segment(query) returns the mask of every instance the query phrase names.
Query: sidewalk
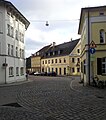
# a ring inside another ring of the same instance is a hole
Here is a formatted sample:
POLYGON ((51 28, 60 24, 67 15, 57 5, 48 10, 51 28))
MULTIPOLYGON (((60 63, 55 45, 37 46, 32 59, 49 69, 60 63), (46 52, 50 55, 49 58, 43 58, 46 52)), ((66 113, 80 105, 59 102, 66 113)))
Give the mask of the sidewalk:
POLYGON ((72 80, 70 85, 71 89, 82 94, 87 95, 92 95, 97 97, 106 99, 106 88, 102 89, 96 87, 90 86, 83 86, 83 84, 79 83, 79 80, 75 79, 73 80, 72 80))
POLYGON ((29 80, 28 78, 28 80, 16 82, 8 83, 4 84, 0 84, 0 87, 13 86, 24 84, 32 81, 33 80, 29 80))

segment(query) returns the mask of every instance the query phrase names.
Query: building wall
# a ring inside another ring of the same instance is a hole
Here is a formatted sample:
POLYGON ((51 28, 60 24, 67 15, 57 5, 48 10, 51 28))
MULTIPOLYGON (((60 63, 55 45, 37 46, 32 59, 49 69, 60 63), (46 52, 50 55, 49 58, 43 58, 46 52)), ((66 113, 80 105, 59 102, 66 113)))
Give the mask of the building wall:
MULTIPOLYGON (((96 51, 91 57, 93 57, 94 60, 92 62, 93 65, 91 66, 91 70, 93 70, 91 73, 92 76, 98 75, 98 77, 100 78, 98 79, 105 80, 106 79, 106 75, 105 74, 103 75, 99 75, 97 73, 98 66, 97 68, 98 64, 97 66, 97 58, 101 58, 106 57, 106 35, 105 36, 105 43, 100 43, 100 30, 103 29, 104 29, 105 33, 106 33, 106 20, 104 21, 103 16, 101 20, 100 21, 100 18, 98 22, 94 22, 91 24, 91 28, 92 32, 91 33, 91 37, 94 41, 97 47, 96 48, 95 47, 96 51), (102 19, 103 21, 101 21, 102 19)), ((104 18, 106 19, 106 17, 104 18)))
POLYGON ((41 59, 41 68, 42 72, 52 72, 53 71, 57 73, 57 75, 69 75, 69 56, 59 56, 61 57, 57 57, 51 58, 41 59))
POLYGON ((80 61, 81 47, 81 41, 79 41, 79 42, 73 50, 70 55, 70 63, 69 67, 70 65, 69 69, 70 73, 69 71, 70 75, 80 75, 81 70, 80 69, 80 61), (74 61, 73 62, 73 60, 74 60, 74 61))
MULTIPOLYGON (((93 10, 89 12, 89 22, 90 34, 89 39, 90 37, 90 43, 93 40, 95 43, 97 47, 96 48, 95 47, 96 51, 93 55, 91 53, 90 56, 90 81, 92 81, 91 77, 97 75, 97 68, 98 70, 97 63, 97 58, 101 58, 106 57, 105 52, 106 54, 106 35, 105 38, 105 43, 103 44, 100 43, 100 30, 103 29, 104 29, 105 33, 106 31, 106 10, 102 10, 102 12, 99 8, 98 10, 94 11, 93 10), (104 12, 104 15, 100 15, 100 13, 101 13, 104 12)), ((88 14, 87 12, 82 15, 83 16, 81 20, 83 22, 79 25, 81 25, 81 34, 80 32, 81 36, 81 65, 82 63, 81 70, 82 68, 81 73, 81 79, 83 79, 85 83, 86 84, 87 84, 89 80, 88 79, 88 52, 89 52, 88 49, 88 44, 84 41, 88 41, 88 14), (85 31, 84 29, 85 27, 85 31), (86 65, 86 69, 85 67, 86 65), (84 36, 86 37, 83 37, 84 36)), ((99 79, 103 80, 106 79, 106 76, 104 75, 98 75, 99 79)))
POLYGON ((32 56, 31 59, 31 66, 32 72, 41 72, 41 57, 39 56, 32 56))
POLYGON ((26 66, 25 63, 25 46, 24 41, 25 27, 24 23, 23 23, 19 20, 18 16, 12 15, 13 11, 8 11, 9 8, 7 9, 3 6, 0 5, 0 83, 8 83, 12 82, 21 81, 26 79, 25 76, 25 71, 26 73, 25 66, 26 66), (3 67, 3 63, 5 63, 6 61, 7 66, 5 67, 3 67), (16 37, 16 29, 17 31, 17 40, 16 37), (18 72, 16 74, 16 68, 18 72), (16 46, 17 48, 17 54, 16 51, 16 46), (10 47, 10 48, 8 47, 9 45, 10 47), (11 68, 12 70, 9 69, 11 68), (11 74, 13 75, 10 75, 11 74))

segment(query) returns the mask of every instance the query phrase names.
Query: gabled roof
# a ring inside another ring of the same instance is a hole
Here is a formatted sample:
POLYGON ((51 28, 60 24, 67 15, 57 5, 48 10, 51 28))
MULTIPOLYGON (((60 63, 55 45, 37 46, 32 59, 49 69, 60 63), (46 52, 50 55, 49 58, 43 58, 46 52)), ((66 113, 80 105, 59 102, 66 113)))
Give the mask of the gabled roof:
POLYGON ((45 51, 45 55, 42 57, 47 58, 61 56, 65 56, 70 54, 79 41, 81 39, 77 39, 75 40, 74 40, 67 42, 57 45, 50 47, 46 53, 45 51))
POLYGON ((4 4, 5 6, 10 8, 10 9, 14 11, 14 13, 15 13, 21 18, 25 25, 26 30, 27 29, 30 23, 22 14, 10 1, 2 0, 0 0, 0 4, 4 4))
POLYGON ((84 18, 85 12, 96 11, 102 11, 106 10, 106 6, 97 6, 95 7, 89 7, 81 8, 80 20, 79 23, 78 34, 81 34, 81 30, 82 22, 84 18))
POLYGON ((38 56, 42 57, 45 53, 45 51, 46 53, 49 48, 50 48, 51 44, 46 46, 45 46, 32 55, 32 57, 38 57, 38 56))

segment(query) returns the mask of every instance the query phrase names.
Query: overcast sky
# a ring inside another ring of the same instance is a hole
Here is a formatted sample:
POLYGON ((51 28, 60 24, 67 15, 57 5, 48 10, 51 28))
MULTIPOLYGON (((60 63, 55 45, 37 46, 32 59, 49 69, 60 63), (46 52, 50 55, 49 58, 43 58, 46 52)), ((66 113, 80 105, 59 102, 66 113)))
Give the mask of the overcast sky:
POLYGON ((106 0, 8 0, 10 1, 14 4, 19 11, 30 21, 30 25, 27 31, 26 32, 25 37, 26 53, 26 57, 28 57, 43 47, 52 43, 52 42, 56 42, 56 44, 58 44, 70 41, 71 37, 73 40, 81 37, 78 34, 78 29, 80 16, 81 8, 84 7, 88 7, 101 6, 106 5, 106 0), (48 21, 49 25, 50 26, 45 26, 46 21, 48 21))

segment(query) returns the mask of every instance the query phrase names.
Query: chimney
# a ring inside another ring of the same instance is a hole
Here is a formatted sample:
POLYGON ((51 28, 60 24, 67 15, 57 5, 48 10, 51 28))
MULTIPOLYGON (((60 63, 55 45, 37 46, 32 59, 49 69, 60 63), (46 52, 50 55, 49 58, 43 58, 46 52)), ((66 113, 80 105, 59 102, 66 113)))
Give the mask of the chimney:
POLYGON ((73 41, 72 37, 70 40, 71 41, 73 41))
POLYGON ((53 48, 56 44, 55 41, 54 43, 53 41, 53 48))

